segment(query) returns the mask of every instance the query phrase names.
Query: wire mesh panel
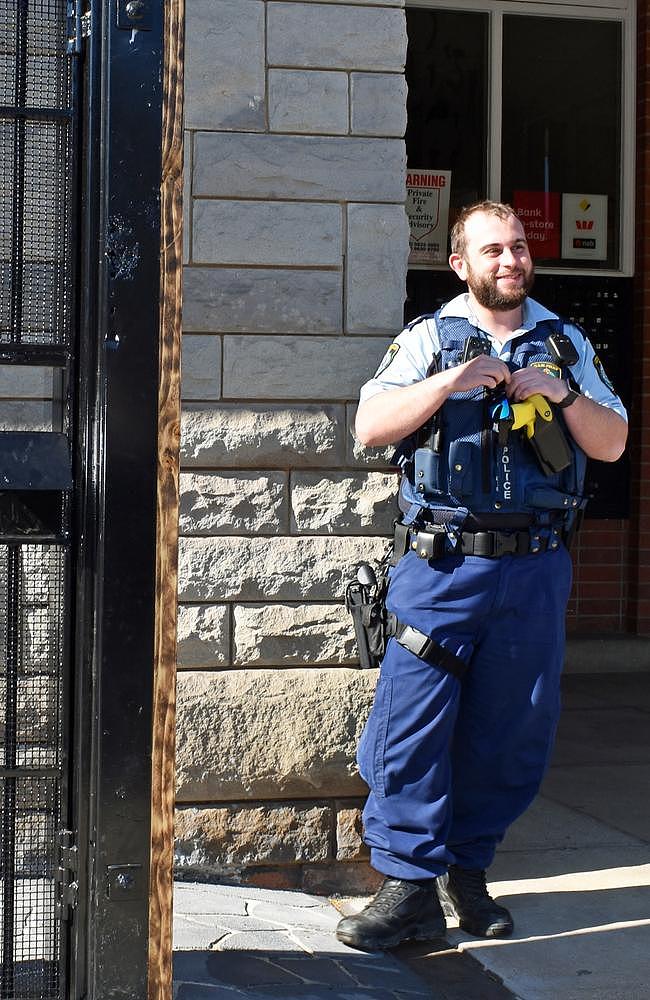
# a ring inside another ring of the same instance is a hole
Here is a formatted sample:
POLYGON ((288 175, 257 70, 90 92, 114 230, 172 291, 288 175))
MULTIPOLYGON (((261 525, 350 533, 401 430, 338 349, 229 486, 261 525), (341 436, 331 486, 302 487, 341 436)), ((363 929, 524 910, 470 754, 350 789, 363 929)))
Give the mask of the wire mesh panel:
POLYGON ((60 858, 61 793, 63 754, 62 732, 66 550, 59 545, 0 545, 0 682, 4 711, 0 726, 0 804, 2 810, 0 852, 0 997, 4 1000, 57 1000, 60 996, 60 888, 57 877, 60 858))
POLYGON ((73 138, 72 90, 70 61, 66 53, 66 0, 0 0, 0 344, 67 345, 70 339, 71 201, 73 138))

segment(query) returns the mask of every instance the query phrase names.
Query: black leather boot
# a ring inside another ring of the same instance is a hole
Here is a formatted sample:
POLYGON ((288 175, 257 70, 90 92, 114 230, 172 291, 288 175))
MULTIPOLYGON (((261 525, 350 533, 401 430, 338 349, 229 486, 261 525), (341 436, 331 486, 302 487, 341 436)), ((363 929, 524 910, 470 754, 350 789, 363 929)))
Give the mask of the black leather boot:
POLYGON ((389 949, 406 940, 426 940, 444 935, 446 925, 440 902, 436 893, 434 880, 411 881, 386 878, 378 893, 359 914, 343 918, 339 923, 336 932, 337 938, 348 946, 367 951, 372 951, 389 949))
POLYGON ((444 913, 448 916, 457 916, 461 928, 471 934, 480 937, 507 937, 513 932, 513 920, 509 911, 495 902, 487 891, 485 870, 475 869, 464 869, 452 864, 447 873, 436 879, 437 891, 444 913))

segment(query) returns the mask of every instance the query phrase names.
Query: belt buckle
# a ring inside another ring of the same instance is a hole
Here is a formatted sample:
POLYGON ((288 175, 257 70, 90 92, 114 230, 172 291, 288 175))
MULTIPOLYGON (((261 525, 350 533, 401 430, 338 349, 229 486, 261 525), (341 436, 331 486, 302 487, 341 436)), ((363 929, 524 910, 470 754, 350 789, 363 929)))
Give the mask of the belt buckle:
POLYGON ((398 642, 419 658, 424 657, 431 643, 430 637, 411 626, 406 626, 399 637, 398 642))
POLYGON ((515 531, 512 535, 507 535, 501 532, 495 532, 494 537, 494 557, 500 557, 506 554, 517 554, 518 550, 517 534, 515 531))

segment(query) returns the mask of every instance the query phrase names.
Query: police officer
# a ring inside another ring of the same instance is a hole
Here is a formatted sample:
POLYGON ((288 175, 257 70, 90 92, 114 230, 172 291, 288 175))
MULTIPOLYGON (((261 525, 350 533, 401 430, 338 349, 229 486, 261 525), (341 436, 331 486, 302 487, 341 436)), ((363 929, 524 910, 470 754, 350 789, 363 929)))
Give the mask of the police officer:
POLYGON ((522 226, 509 205, 483 201, 462 210, 452 231, 450 266, 469 288, 434 315, 413 321, 392 344, 374 377, 362 387, 356 423, 357 436, 367 446, 401 442, 398 452, 404 475, 399 501, 403 512, 386 605, 399 624, 382 662, 374 704, 358 748, 359 769, 370 790, 364 813, 364 835, 375 869, 387 876, 380 890, 363 911, 340 921, 336 937, 350 946, 367 950, 391 948, 406 939, 426 939, 445 932, 444 913, 457 916, 462 928, 477 936, 502 937, 513 931, 512 915, 488 895, 485 873, 508 826, 527 808, 537 791, 549 759, 559 714, 559 680, 564 656, 564 619, 571 581, 571 562, 565 543, 584 504, 581 481, 586 457, 614 462, 625 448, 627 416, 585 334, 527 296, 533 282, 533 266, 522 226), (566 446, 545 462, 542 432, 552 426, 566 446), (515 415, 524 408, 524 424, 518 430, 515 415))

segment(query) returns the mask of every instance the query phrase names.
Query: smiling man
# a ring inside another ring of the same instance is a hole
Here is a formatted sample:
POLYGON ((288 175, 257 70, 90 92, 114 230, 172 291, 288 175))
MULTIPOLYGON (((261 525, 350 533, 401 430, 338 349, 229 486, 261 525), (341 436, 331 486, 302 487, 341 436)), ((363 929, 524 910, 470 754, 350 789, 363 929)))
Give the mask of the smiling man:
POLYGON ((366 445, 398 444, 397 459, 403 474, 387 605, 394 625, 381 667, 374 704, 358 748, 359 769, 370 790, 364 813, 364 834, 373 866, 387 878, 365 910, 340 922, 336 936, 347 945, 366 950, 390 948, 405 940, 430 938, 445 932, 444 914, 455 914, 466 931, 477 936, 502 937, 513 932, 512 915, 488 895, 485 873, 506 830, 535 797, 548 762, 559 714, 559 682, 564 656, 564 619, 571 582, 571 561, 566 547, 584 505, 583 484, 585 456, 612 462, 622 454, 627 436, 627 416, 584 332, 528 297, 535 275, 523 228, 509 205, 485 201, 462 210, 452 230, 450 266, 469 288, 436 313, 411 322, 390 347, 374 377, 362 387, 356 423, 357 436, 366 445))

